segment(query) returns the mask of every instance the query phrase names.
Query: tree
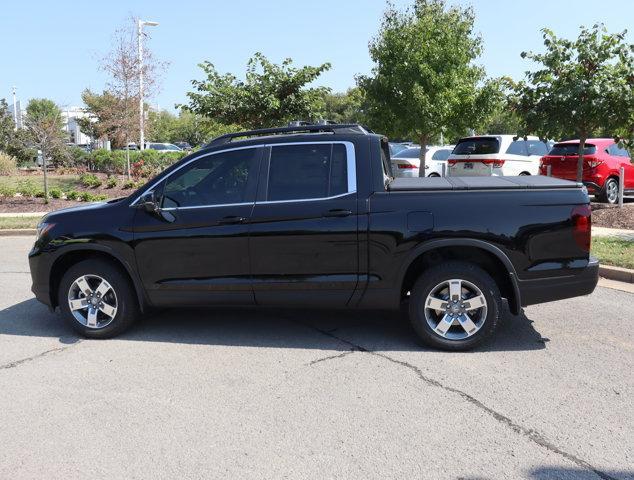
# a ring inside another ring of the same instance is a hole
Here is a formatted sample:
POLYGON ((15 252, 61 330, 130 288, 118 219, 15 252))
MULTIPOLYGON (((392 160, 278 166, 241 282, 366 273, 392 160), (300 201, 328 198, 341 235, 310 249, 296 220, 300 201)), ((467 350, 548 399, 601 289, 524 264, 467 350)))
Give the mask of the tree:
POLYGON ((31 142, 41 151, 43 162, 42 166, 44 179, 44 197, 46 202, 48 202, 47 160, 53 156, 53 153, 66 152, 66 135, 63 129, 62 113, 58 106, 51 100, 47 99, 31 99, 27 106, 26 125, 31 142))
POLYGON ((414 5, 403 12, 389 6, 384 15, 380 31, 369 45, 370 55, 375 65, 370 76, 360 76, 357 83, 364 89, 368 104, 368 115, 371 121, 370 126, 389 135, 404 138, 415 138, 421 144, 420 171, 424 176, 425 168, 424 152, 430 140, 439 137, 443 132, 447 136, 460 135, 468 128, 480 123, 491 111, 500 94, 497 81, 487 81, 483 69, 472 62, 481 54, 481 38, 473 32, 474 24, 473 8, 447 7, 445 0, 415 0, 414 5))
MULTIPOLYGON (((101 68, 109 74, 106 91, 100 97, 87 90, 82 97, 87 106, 88 111, 94 114, 96 119, 103 124, 94 128, 127 147, 131 139, 140 138, 139 123, 139 101, 140 95, 139 80, 142 72, 144 81, 144 97, 150 97, 156 90, 160 73, 166 67, 166 63, 155 60, 150 50, 144 45, 144 53, 143 66, 139 63, 136 25, 137 19, 133 18, 124 27, 116 31, 113 38, 113 49, 101 60, 101 68)), ((130 179, 130 167, 129 154, 126 152, 126 172, 130 179)), ((147 36, 144 36, 141 41, 145 43, 147 36)), ((84 126, 88 127, 87 121, 83 121, 84 126)))
POLYGON ((292 120, 309 119, 321 116, 323 108, 323 94, 329 90, 324 87, 307 88, 306 86, 318 78, 322 73, 330 68, 330 63, 325 63, 317 67, 307 66, 296 68, 292 66, 292 61, 289 57, 279 65, 272 63, 261 53, 257 53, 248 61, 245 81, 240 80, 230 73, 222 75, 218 73, 213 64, 207 61, 199 64, 206 76, 205 80, 192 80, 195 91, 186 93, 189 99, 188 105, 178 105, 193 113, 214 119, 226 125, 235 124, 250 128, 261 128, 267 126, 276 126, 292 120))
POLYGON ((27 162, 33 160, 36 153, 30 146, 27 130, 21 129, 16 130, 12 114, 5 99, 0 99, 0 152, 4 152, 16 158, 20 162, 27 162))
POLYGON ((337 93, 325 92, 323 98, 324 103, 323 118, 329 120, 335 121, 337 123, 356 123, 363 124, 367 123, 367 118, 364 111, 365 103, 364 91, 357 87, 348 89, 345 93, 337 93))
POLYGON ((545 53, 522 52, 521 56, 541 65, 540 69, 527 73, 525 80, 518 83, 515 87, 511 104, 522 120, 523 133, 535 133, 544 138, 559 138, 573 135, 579 139, 577 170, 577 181, 582 181, 585 141, 601 131, 610 132, 612 136, 622 135, 629 144, 634 136, 634 58, 634 45, 625 42, 626 31, 610 35, 602 24, 597 24, 590 28, 582 27, 578 38, 573 41, 557 37, 550 29, 542 29, 545 53))
POLYGON ((197 114, 192 113, 186 110, 181 110, 178 116, 166 111, 157 112, 153 111, 149 112, 149 125, 148 138, 157 142, 168 142, 172 143, 182 141, 186 142, 193 146, 201 145, 214 137, 233 131, 239 130, 242 127, 235 125, 225 125, 197 114))

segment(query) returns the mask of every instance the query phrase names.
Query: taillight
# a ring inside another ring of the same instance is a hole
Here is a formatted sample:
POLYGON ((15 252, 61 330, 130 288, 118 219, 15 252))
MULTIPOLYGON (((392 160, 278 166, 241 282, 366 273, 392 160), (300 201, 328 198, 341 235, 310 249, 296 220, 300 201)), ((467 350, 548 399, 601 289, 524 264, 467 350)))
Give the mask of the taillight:
POLYGON ((578 246, 585 252, 590 252, 591 240, 591 209, 589 205, 580 205, 573 208, 571 215, 573 223, 573 236, 578 246))
POLYGON ((587 166, 591 168, 595 168, 597 167, 603 163, 603 161, 598 159, 594 157, 586 157, 585 159, 587 166))
POLYGON ((447 160, 449 161, 447 162, 449 166, 455 166, 457 164, 457 160, 453 159, 449 159, 451 160, 447 160))
POLYGON ((413 169, 418 168, 416 165, 408 164, 398 164, 398 168, 401 169, 413 169))
POLYGON ((500 159, 486 159, 481 161, 484 164, 493 166, 493 168, 500 168, 504 165, 505 161, 506 160, 500 159))

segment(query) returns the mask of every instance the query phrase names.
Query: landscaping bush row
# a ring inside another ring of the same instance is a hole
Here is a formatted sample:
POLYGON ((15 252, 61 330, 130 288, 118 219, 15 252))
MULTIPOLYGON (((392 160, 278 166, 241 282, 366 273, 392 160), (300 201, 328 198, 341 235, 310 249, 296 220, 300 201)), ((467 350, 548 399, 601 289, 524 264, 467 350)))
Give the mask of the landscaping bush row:
MULTIPOLYGON (((143 151, 129 151, 130 162, 134 177, 150 177, 155 175, 185 156, 187 152, 167 152, 163 153, 155 150, 145 150, 143 151)), ((98 149, 88 154, 86 161, 90 170, 110 173, 123 174, 126 172, 126 151, 122 150, 116 150, 110 151, 102 149, 98 149)))
MULTIPOLYGON (((44 197, 44 193, 43 186, 36 183, 30 179, 25 179, 17 182, 17 186, 4 186, 0 185, 0 196, 11 197, 18 195, 24 197, 36 197, 40 198, 44 197)), ((49 188, 49 197, 57 199, 61 199, 85 201, 102 201, 110 198, 105 194, 97 194, 87 191, 79 191, 72 189, 62 189, 57 187, 49 188)), ((121 185, 125 189, 131 189, 140 187, 145 182, 128 180, 121 185)), ((109 185, 112 181, 116 184, 116 179, 107 179, 109 185)), ((100 186, 101 182, 97 177, 93 175, 98 180, 100 186)))

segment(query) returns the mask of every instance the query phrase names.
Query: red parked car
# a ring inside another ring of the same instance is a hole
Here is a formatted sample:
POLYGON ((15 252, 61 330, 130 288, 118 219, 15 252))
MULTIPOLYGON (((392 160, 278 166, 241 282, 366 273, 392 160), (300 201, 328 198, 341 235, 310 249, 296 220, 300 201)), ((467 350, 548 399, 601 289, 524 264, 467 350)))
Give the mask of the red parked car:
MULTIPOLYGON (((624 166, 624 194, 634 194, 634 165, 627 150, 619 147, 612 138, 587 139, 584 151, 583 182, 588 189, 589 194, 595 195, 599 200, 613 204, 618 202, 620 168, 624 166)), ((548 164, 551 166, 551 176, 571 180, 576 180, 579 143, 578 139, 556 143, 547 155, 540 160, 540 173, 546 176, 548 164)))

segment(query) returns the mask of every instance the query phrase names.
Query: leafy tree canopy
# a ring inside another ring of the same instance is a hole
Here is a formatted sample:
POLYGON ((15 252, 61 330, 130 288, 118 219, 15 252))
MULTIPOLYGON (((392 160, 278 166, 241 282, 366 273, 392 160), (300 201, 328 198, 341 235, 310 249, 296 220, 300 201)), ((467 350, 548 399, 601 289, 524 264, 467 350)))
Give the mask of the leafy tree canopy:
POLYGON ((365 96, 363 90, 358 87, 348 89, 345 93, 337 93, 325 92, 323 98, 324 105, 323 114, 323 118, 329 120, 335 121, 337 123, 353 123, 366 124, 368 120, 365 110, 365 96))
POLYGON ((625 43, 626 32, 611 34, 599 23, 590 28, 582 27, 577 40, 560 39, 549 29, 542 29, 545 49, 544 53, 523 52, 522 56, 539 65, 539 69, 527 72, 526 79, 515 85, 511 105, 521 118, 523 133, 535 133, 544 138, 558 138, 574 136, 580 140, 579 157, 577 169, 577 180, 582 180, 583 152, 586 139, 602 132, 611 132, 611 136, 621 136, 630 146, 634 135, 634 45, 625 43))
MULTIPOLYGON (((395 137, 414 138, 424 146, 443 131, 446 136, 460 135, 468 128, 480 123, 492 109, 500 94, 497 81, 486 81, 484 69, 474 63, 481 53, 481 39, 474 31, 474 14, 472 8, 448 7, 444 0, 416 0, 411 8, 401 12, 391 6, 385 12, 379 34, 369 43, 370 55, 375 65, 370 76, 360 76, 357 81, 364 91, 368 102, 368 114, 372 121, 372 127, 395 137)), ((421 166, 424 167, 424 157, 422 153, 421 166)))
POLYGON ((235 124, 250 128, 278 126, 292 120, 316 118, 323 111, 323 94, 329 90, 324 87, 306 87, 331 67, 328 62, 316 67, 311 66, 293 67, 291 59, 285 59, 280 66, 273 63, 260 53, 256 53, 248 62, 244 81, 229 73, 223 75, 218 73, 213 64, 207 61, 200 65, 207 78, 192 81, 195 91, 186 93, 189 99, 188 105, 180 106, 196 114, 201 115, 227 125, 235 124))

